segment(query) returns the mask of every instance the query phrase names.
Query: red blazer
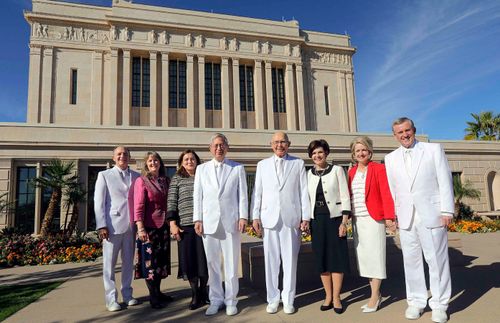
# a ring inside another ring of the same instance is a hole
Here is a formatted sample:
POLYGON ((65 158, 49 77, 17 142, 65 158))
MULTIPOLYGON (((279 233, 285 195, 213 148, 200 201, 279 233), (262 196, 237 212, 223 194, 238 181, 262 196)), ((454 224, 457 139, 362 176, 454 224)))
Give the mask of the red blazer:
POLYGON ((163 185, 161 186, 156 183, 154 183, 142 175, 135 181, 133 199, 133 210, 134 208, 133 219, 134 223, 138 221, 143 221, 145 227, 150 228, 160 228, 165 223, 167 206, 167 199, 169 184, 169 178, 159 178, 163 185))
MULTIPOLYGON (((395 219, 395 209, 387 178, 385 167, 383 164, 369 161, 365 189, 365 201, 368 212, 372 218, 378 221, 383 220, 395 219)), ((350 169, 348 175, 348 184, 350 193, 352 198, 352 181, 357 170, 357 165, 356 165, 350 169)))

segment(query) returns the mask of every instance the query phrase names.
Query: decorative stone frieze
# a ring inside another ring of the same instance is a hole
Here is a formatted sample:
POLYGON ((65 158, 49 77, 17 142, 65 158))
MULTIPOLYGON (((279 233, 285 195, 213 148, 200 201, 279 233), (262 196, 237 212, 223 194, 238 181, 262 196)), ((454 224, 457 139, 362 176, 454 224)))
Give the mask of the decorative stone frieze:
POLYGON ((238 39, 236 38, 232 38, 229 45, 229 49, 232 51, 239 51, 240 43, 238 39))
POLYGON ((203 35, 199 34, 201 35, 196 36, 195 45, 196 47, 201 48, 205 48, 206 43, 206 39, 203 35))
POLYGON ((228 41, 226 37, 222 37, 220 40, 220 49, 224 50, 228 50, 229 46, 229 45, 228 41))
POLYGON ((123 41, 130 41, 131 37, 131 33, 126 25, 125 27, 120 30, 120 39, 123 41))
POLYGON ((166 45, 164 44, 169 44, 170 40, 170 35, 165 31, 163 31, 159 33, 158 42, 159 44, 166 45))
POLYGON ((253 52, 257 54, 260 54, 262 51, 262 43, 258 40, 253 43, 253 52))
POLYGON ((194 38, 191 33, 188 33, 185 37, 185 46, 188 47, 193 47, 194 45, 194 38))
POLYGON ((153 43, 153 44, 158 42, 158 35, 156 31, 155 30, 151 30, 148 34, 148 41, 149 43, 153 43))
POLYGON ((338 65, 345 65, 349 66, 353 64, 352 63, 351 56, 347 54, 327 52, 322 52, 314 51, 309 55, 311 60, 311 61, 316 62, 327 64, 338 65))

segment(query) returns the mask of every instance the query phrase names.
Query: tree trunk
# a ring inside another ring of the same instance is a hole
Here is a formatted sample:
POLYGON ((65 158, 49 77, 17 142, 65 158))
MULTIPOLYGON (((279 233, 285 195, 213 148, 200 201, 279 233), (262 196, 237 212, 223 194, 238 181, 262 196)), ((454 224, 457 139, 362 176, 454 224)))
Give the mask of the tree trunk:
POLYGON ((79 215, 79 209, 77 204, 74 204, 73 207, 71 219, 68 225, 66 233, 66 237, 71 237, 76 227, 78 221, 79 215))
POLYGON ((455 202, 454 206, 455 210, 455 215, 456 219, 460 219, 461 218, 460 209, 460 202, 458 201, 459 202, 455 202))
POLYGON ((41 233, 40 231, 42 237, 47 237, 51 229, 54 216, 54 211, 59 202, 60 204, 61 190, 59 189, 54 189, 51 195, 50 201, 47 209, 45 213, 44 218, 41 229, 41 233))

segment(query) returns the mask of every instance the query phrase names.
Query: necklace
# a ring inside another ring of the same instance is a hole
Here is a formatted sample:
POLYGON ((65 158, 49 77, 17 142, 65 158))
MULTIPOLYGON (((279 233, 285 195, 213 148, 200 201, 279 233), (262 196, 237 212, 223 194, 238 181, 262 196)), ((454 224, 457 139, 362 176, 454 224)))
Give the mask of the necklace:
POLYGON ((315 169, 315 171, 317 175, 317 176, 322 177, 328 168, 328 164, 324 169, 315 169))

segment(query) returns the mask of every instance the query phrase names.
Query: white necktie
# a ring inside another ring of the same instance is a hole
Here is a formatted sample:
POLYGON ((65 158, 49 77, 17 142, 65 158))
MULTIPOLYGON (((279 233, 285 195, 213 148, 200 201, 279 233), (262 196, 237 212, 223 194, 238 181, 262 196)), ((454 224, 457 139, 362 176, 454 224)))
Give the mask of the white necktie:
POLYGON ((404 160, 406 171, 409 176, 411 176, 412 162, 412 152, 409 148, 407 151, 406 149, 404 156, 404 160))
POLYGON ((219 186, 222 184, 222 171, 223 163, 219 163, 216 168, 216 173, 217 179, 219 186))
POLYGON ((283 181, 283 172, 284 160, 281 158, 278 159, 277 168, 277 174, 279 182, 282 183, 283 181))

